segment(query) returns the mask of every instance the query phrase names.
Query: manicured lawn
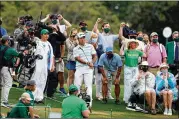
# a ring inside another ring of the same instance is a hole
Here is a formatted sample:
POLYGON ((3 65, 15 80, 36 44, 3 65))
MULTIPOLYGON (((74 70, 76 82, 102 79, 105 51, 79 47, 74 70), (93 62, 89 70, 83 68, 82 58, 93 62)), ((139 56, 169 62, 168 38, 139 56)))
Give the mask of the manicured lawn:
MULTIPOLYGON (((121 105, 115 105, 114 100, 108 100, 108 102, 107 104, 103 104, 95 99, 95 86, 93 86, 93 102, 92 113, 90 116, 90 118, 128 118, 177 118, 177 114, 175 114, 172 116, 165 116, 162 114, 153 115, 149 114, 145 114, 140 112, 135 112, 126 110, 124 102, 122 100, 123 94, 123 86, 121 86, 121 92, 120 99, 122 102, 121 105)), ((45 104, 41 104, 35 105, 38 107, 35 107, 36 113, 40 115, 40 117, 47 118, 50 111, 53 112, 61 112, 61 102, 63 101, 64 97, 63 97, 58 93, 55 94, 56 100, 54 100, 47 98, 45 100, 45 104), (45 109, 45 106, 49 106, 51 108, 46 107, 45 109)), ((16 104, 19 98, 23 91, 23 89, 16 88, 12 88, 10 94, 9 99, 9 103, 14 104, 16 104)), ((1 113, 5 114, 11 109, 4 108, 1 107, 1 113)), ((114 87, 113 86, 112 92, 113 92, 114 87)), ((114 98, 114 93, 112 93, 113 96, 114 98)))

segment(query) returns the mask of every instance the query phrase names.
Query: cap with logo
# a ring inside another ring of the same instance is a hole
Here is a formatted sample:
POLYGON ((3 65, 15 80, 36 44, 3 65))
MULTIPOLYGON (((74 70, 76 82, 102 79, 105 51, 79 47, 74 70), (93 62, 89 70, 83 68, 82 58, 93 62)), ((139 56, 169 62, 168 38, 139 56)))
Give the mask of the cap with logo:
POLYGON ((73 84, 71 84, 69 88, 70 93, 71 92, 74 92, 78 90, 77 86, 76 86, 73 84))
POLYGON ((42 29, 41 31, 41 35, 46 34, 48 34, 50 32, 46 29, 42 29))
POLYGON ((77 38, 81 38, 86 36, 85 35, 83 32, 79 32, 77 35, 77 38))

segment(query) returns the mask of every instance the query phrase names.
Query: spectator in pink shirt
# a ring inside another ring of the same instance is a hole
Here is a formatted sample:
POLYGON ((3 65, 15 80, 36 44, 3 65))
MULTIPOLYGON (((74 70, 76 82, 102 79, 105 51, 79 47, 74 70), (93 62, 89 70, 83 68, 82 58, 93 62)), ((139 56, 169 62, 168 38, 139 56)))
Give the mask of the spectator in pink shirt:
POLYGON ((149 64, 150 70, 149 68, 150 72, 152 72, 155 76, 157 72, 159 67, 162 63, 166 62, 167 54, 166 55, 166 50, 164 46, 158 42, 158 34, 156 32, 152 32, 154 33, 151 33, 150 37, 151 41, 151 43, 146 46, 144 50, 145 55, 146 53, 146 58, 145 56, 144 60, 147 60, 149 64))

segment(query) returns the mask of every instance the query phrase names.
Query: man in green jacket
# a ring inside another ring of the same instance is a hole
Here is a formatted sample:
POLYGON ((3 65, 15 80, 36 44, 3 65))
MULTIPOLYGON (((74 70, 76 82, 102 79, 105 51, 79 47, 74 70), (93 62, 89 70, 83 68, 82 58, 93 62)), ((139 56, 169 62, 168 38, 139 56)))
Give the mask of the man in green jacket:
POLYGON ((29 110, 28 105, 31 103, 29 102, 33 99, 31 99, 29 94, 25 92, 25 93, 22 94, 20 100, 16 105, 17 106, 13 107, 11 111, 7 114, 7 118, 30 118, 29 114, 27 113, 29 113, 28 110, 29 110))
POLYGON ((83 117, 87 118, 89 117, 89 113, 90 113, 88 109, 85 101, 80 98, 76 96, 78 94, 78 90, 77 86, 76 86, 72 84, 71 84, 69 88, 69 92, 70 96, 63 100, 62 105, 62 118, 83 118, 83 117))
MULTIPOLYGON (((10 88, 11 90, 13 80, 11 75, 10 68, 12 68, 14 65, 16 60, 15 57, 21 57, 22 59, 23 54, 19 53, 13 48, 9 47, 9 43, 11 39, 10 38, 8 35, 5 35, 2 37, 0 49, 1 53, 3 50, 3 57, 0 59, 3 61, 0 61, 2 65, 1 69, 0 69, 1 89, 1 106, 6 107, 10 107, 10 105, 8 103, 8 99, 10 88)), ((26 50, 24 53, 24 55, 26 51, 27 52, 26 50)))
POLYGON ((170 42, 167 43, 166 48, 168 57, 167 62, 168 63, 170 67, 170 70, 175 76, 177 72, 175 65, 177 64, 174 62, 179 62, 179 32, 178 31, 174 31, 172 35, 172 37, 174 41, 170 42))

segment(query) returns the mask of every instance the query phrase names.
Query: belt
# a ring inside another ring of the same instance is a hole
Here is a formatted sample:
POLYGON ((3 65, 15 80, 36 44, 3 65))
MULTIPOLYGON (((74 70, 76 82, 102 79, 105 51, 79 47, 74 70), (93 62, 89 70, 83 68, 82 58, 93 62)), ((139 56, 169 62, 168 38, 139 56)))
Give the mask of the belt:
POLYGON ((152 68, 159 68, 159 66, 154 66, 156 67, 149 67, 152 68))

